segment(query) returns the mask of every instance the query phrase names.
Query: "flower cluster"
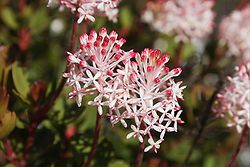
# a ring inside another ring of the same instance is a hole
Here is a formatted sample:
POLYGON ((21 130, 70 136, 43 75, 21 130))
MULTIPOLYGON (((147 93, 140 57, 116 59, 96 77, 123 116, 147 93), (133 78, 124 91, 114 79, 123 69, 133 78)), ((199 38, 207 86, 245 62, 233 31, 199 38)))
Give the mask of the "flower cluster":
POLYGON ((61 5, 61 8, 69 8, 73 13, 78 12, 79 14, 78 24, 79 23, 81 23, 85 18, 85 20, 89 20, 93 22, 95 21, 95 19, 93 15, 97 13, 100 13, 108 17, 108 19, 113 21, 115 22, 117 21, 117 17, 118 11, 117 7, 121 0, 49 0, 48 5, 48 6, 52 6, 53 4, 57 4, 61 5))
POLYGON ((213 0, 158 0, 155 2, 148 2, 148 3, 142 17, 142 20, 151 25, 154 29, 158 31, 169 35, 173 34, 176 35, 176 40, 186 42, 190 40, 195 40, 207 37, 211 33, 213 26, 214 13, 211 8, 215 5, 213 0))
POLYGON ((106 105, 109 109, 107 116, 113 125, 119 122, 126 128, 130 124, 132 132, 127 135, 127 138, 135 137, 142 143, 146 135, 150 145, 144 150, 147 151, 153 148, 156 153, 167 132, 177 132, 177 125, 185 122, 179 117, 182 111, 177 99, 183 99, 182 91, 186 86, 180 86, 182 82, 175 82, 174 78, 180 75, 182 69, 176 68, 170 70, 166 65, 169 59, 169 55, 163 54, 158 50, 149 49, 145 49, 140 53, 130 51, 126 52, 120 48, 125 43, 125 39, 117 39, 117 35, 113 30, 109 35, 104 27, 98 34, 94 31, 90 31, 90 35, 85 34, 80 37, 81 48, 75 53, 68 53, 68 59, 70 68, 69 72, 64 74, 67 79, 67 85, 72 87, 72 91, 68 94, 70 98, 74 98, 79 106, 81 106, 82 96, 90 94, 95 94, 96 96, 93 101, 89 101, 88 104, 97 106, 99 114, 103 113, 102 107, 106 105), (158 138, 156 142, 153 139, 158 138))
POLYGON ((223 19, 223 20, 220 26, 220 38, 225 41, 228 46, 228 55, 241 56, 242 61, 249 61, 250 59, 250 39, 247 34, 250 34, 250 4, 244 8, 240 11, 238 10, 234 11, 231 15, 223 19))
POLYGON ((219 116, 224 117, 226 116, 228 123, 227 125, 230 127, 235 126, 238 132, 240 133, 245 125, 247 125, 250 129, 250 62, 248 62, 244 65, 239 66, 241 67, 236 67, 236 72, 234 76, 235 77, 228 77, 229 82, 224 89, 219 95, 218 93, 218 98, 214 106, 214 112, 219 116))

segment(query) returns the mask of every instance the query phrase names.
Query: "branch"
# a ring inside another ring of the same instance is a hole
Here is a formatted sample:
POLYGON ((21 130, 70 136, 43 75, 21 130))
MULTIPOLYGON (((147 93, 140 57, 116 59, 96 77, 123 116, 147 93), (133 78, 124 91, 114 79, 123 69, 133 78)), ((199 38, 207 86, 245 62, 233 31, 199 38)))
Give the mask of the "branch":
MULTIPOLYGON (((31 120, 32 120, 31 124, 30 124, 28 129, 29 133, 29 136, 28 136, 25 148, 25 154, 27 154, 31 149, 33 145, 34 141, 35 133, 37 127, 42 121, 45 117, 50 108, 53 106, 56 100, 62 91, 66 82, 66 78, 62 78, 59 84, 59 85, 47 103, 44 103, 46 104, 36 106, 35 109, 34 108, 36 114, 33 116, 31 120)), ((76 42, 75 44, 78 25, 77 21, 78 17, 78 13, 75 13, 73 26, 72 30, 71 41, 71 52, 75 52, 76 48, 76 42)), ((68 70, 68 66, 65 71, 67 72, 68 70)), ((26 155, 26 159, 28 159, 28 156, 26 155)))
POLYGON ((249 132, 249 128, 248 128, 247 124, 245 125, 243 130, 239 141, 236 149, 230 160, 230 161, 227 167, 233 167, 233 166, 237 159, 238 155, 240 152, 242 148, 246 142, 248 137, 249 132))
POLYGON ((95 155, 97 148, 98 141, 101 127, 101 115, 99 115, 98 111, 96 114, 96 122, 93 140, 94 140, 92 144, 91 150, 90 152, 87 160, 82 167, 89 167, 91 162, 95 155))
POLYGON ((12 146, 10 142, 7 138, 4 138, 2 141, 4 147, 6 151, 6 156, 7 160, 11 162, 11 163, 17 167, 23 167, 25 166, 25 162, 17 159, 17 157, 14 151, 13 150, 12 146))
POLYGON ((194 150, 194 149, 202 135, 207 124, 209 118, 211 114, 211 109, 213 104, 216 99, 217 94, 219 93, 221 88, 222 88, 222 83, 219 83, 219 84, 217 88, 214 92, 210 99, 209 100, 205 108, 200 122, 202 123, 201 126, 198 131, 195 137, 194 138, 193 142, 190 149, 184 162, 184 166, 188 166, 189 161, 194 150))
POLYGON ((144 153, 145 144, 145 140, 142 141, 144 142, 140 143, 140 144, 136 159, 135 163, 135 167, 141 167, 142 165, 144 153))

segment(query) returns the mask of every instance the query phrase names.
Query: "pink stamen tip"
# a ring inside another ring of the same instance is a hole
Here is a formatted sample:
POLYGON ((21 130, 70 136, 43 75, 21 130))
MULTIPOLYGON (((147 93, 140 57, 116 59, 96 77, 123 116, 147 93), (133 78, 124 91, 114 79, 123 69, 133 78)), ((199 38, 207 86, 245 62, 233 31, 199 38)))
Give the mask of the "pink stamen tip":
POLYGON ((121 56, 119 53, 116 53, 114 57, 116 60, 119 60, 121 56))
POLYGON ((170 89, 166 89, 166 91, 165 91, 167 95, 171 96, 172 95, 172 91, 170 89))
POLYGON ((94 44, 95 47, 99 47, 100 46, 100 42, 99 41, 95 41, 94 44))
POLYGON ((169 73, 169 69, 166 65, 164 68, 165 73, 168 74, 169 73))
POLYGON ((94 36, 90 35, 88 36, 88 40, 93 40, 94 38, 94 36))
POLYGON ((108 70, 107 73, 107 75, 112 76, 113 74, 114 73, 110 70, 108 70))
POLYGON ((111 43, 115 42, 116 38, 115 37, 111 37, 110 40, 111 43))
POLYGON ((142 54, 141 57, 141 59, 143 62, 146 61, 147 56, 144 54, 142 54))
POLYGON ((147 72, 149 72, 153 71, 153 66, 148 66, 147 68, 147 72))
POLYGON ((108 42, 104 41, 103 40, 102 47, 106 47, 108 44, 108 42))
POLYGON ((158 77, 154 79, 155 83, 159 83, 160 81, 160 79, 158 77))
POLYGON ((105 42, 109 42, 109 38, 106 36, 104 39, 105 42))
POLYGON ((130 54, 130 58, 134 58, 136 54, 136 52, 130 52, 129 56, 130 54))
POLYGON ((68 57, 67 55, 67 60, 68 62, 72 62, 72 56, 70 54, 68 57))
POLYGON ((101 52, 102 55, 105 55, 107 53, 106 49, 102 49, 101 52))
POLYGON ((163 63, 164 62, 160 59, 158 59, 157 61, 156 59, 156 64, 157 66, 161 66, 163 63))
POLYGON ((102 41, 103 37, 102 36, 98 36, 96 40, 100 42, 102 41))
POLYGON ((101 28, 100 33, 101 36, 105 35, 107 32, 106 28, 102 27, 104 28, 101 28))
POLYGON ((86 46, 88 48, 90 48, 94 45, 92 43, 88 42, 86 46))
POLYGON ((93 61, 95 61, 96 57, 97 56, 93 55, 91 57, 90 55, 90 60, 93 61))
POLYGON ((186 123, 182 120, 178 120, 177 123, 182 124, 186 123))
POLYGON ((121 46, 119 44, 115 44, 114 48, 115 47, 118 51, 119 50, 121 46))
POLYGON ((127 41, 123 38, 122 38, 118 41, 123 44, 127 41))
POLYGON ((130 75, 130 79, 133 80, 135 80, 136 77, 135 73, 131 73, 130 75))
POLYGON ((82 59, 79 64, 81 67, 86 67, 86 63, 87 65, 86 61, 82 61, 82 59))
POLYGON ((182 72, 181 68, 175 68, 174 70, 174 74, 180 74, 182 72))

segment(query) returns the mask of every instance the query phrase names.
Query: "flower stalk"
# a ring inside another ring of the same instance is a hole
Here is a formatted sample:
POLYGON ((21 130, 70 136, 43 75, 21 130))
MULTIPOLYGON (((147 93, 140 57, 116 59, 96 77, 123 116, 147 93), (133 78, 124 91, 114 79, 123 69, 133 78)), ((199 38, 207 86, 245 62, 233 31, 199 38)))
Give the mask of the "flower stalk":
POLYGON ((230 160, 230 161, 227 167, 233 167, 241 150, 248 140, 249 130, 249 129, 247 125, 245 125, 243 130, 239 141, 236 149, 230 160))
POLYGON ((211 112, 213 104, 216 99, 217 95, 220 91, 222 86, 222 83, 219 83, 217 89, 218 90, 215 90, 213 94, 207 103, 206 107, 201 118, 201 122, 200 120, 201 124, 202 122, 201 126, 198 131, 195 137, 194 138, 194 139, 189 151, 188 152, 187 156, 184 162, 184 166, 188 166, 188 164, 192 155, 193 152, 204 131, 207 124, 208 120, 209 119, 212 112, 211 112))
MULTIPOLYGON (((35 109, 34 108, 36 114, 32 117, 32 121, 28 129, 29 133, 25 147, 25 159, 28 159, 28 155, 27 155, 30 151, 32 147, 34 142, 35 132, 37 127, 42 121, 45 117, 50 108, 53 106, 56 100, 62 91, 65 84, 66 80, 65 78, 62 78, 57 89, 55 91, 49 100, 46 104, 36 106, 35 109)), ((78 26, 77 20, 78 18, 78 14, 76 13, 74 18, 72 30, 71 41, 71 49, 73 52, 76 48, 76 43, 75 43, 78 26)), ((68 69, 69 68, 66 68, 66 72, 68 69)))
POLYGON ((102 116, 98 114, 100 113, 96 113, 96 123, 94 132, 93 141, 90 153, 89 154, 87 160, 82 167, 89 167, 96 153, 97 149, 98 142, 100 133, 101 125, 101 118, 102 116))
POLYGON ((141 167, 143 162, 144 153, 145 145, 145 141, 144 139, 142 143, 140 143, 140 144, 138 152, 135 163, 135 167, 141 167))

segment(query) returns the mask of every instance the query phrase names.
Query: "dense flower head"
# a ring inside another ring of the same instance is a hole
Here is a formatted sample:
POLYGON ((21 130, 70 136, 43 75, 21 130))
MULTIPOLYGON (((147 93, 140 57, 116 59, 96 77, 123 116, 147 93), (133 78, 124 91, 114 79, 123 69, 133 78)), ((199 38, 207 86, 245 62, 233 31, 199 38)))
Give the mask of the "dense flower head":
POLYGON ((73 13, 78 11, 79 15, 78 23, 81 23, 85 18, 85 20, 89 20, 93 22, 95 21, 94 14, 99 13, 104 15, 108 17, 108 19, 113 21, 115 22, 117 21, 117 17, 118 11, 117 7, 121 0, 49 0, 48 5, 48 6, 52 6, 54 4, 58 4, 62 7, 60 8, 66 8, 70 9, 73 13))
POLYGON ((249 3, 246 7, 241 10, 236 10, 232 12, 229 16, 224 18, 221 23, 220 26, 220 37, 228 46, 228 55, 233 56, 241 57, 242 61, 249 61, 250 59, 250 40, 249 36, 250 32, 250 5, 249 3))
POLYGON ((183 99, 182 91, 186 86, 180 86, 182 82, 175 82, 173 79, 181 74, 181 68, 175 68, 171 70, 165 65, 169 60, 169 55, 160 53, 162 51, 151 49, 145 49, 140 53, 129 51, 128 53, 120 48, 126 40, 118 38, 118 34, 112 31, 109 35, 104 27, 98 34, 92 30, 89 35, 85 34, 80 37, 81 48, 75 53, 68 53, 68 58, 70 70, 63 76, 67 78, 66 84, 72 87, 72 91, 69 94, 69 98, 75 99, 79 107, 84 95, 95 94, 94 100, 88 102, 88 104, 97 106, 99 114, 103 113, 103 106, 107 106, 109 110, 106 116, 110 119, 112 126, 119 122, 126 128, 130 125, 132 132, 127 135, 127 138, 136 137, 141 143, 146 136, 150 145, 144 150, 147 151, 153 148, 156 153, 167 132, 177 132, 177 125, 184 123, 180 117, 182 111, 177 99, 183 99), (157 138, 156 142, 153 141, 157 138))
POLYGON ((207 37, 211 32, 213 28, 214 13, 211 8, 215 5, 213 0, 157 0, 152 2, 150 1, 148 2, 145 10, 142 16, 142 20, 150 24, 154 29, 158 31, 169 35, 174 34, 176 35, 176 40, 186 42, 190 40, 195 40, 207 37))
POLYGON ((74 98, 79 106, 81 106, 82 96, 89 94, 98 94, 98 96, 92 101, 90 103, 98 106, 98 110, 100 114, 102 114, 102 110, 101 106, 108 104, 103 101, 105 94, 106 88, 113 84, 114 80, 113 73, 118 64, 125 59, 129 59, 130 53, 122 50, 121 47, 126 41, 122 38, 117 40, 118 34, 113 31, 109 34, 107 34, 106 28, 102 28, 98 35, 93 29, 89 35, 85 34, 80 37, 80 41, 81 47, 76 53, 72 53, 68 52, 68 56, 67 59, 69 62, 70 69, 69 72, 64 74, 64 77, 68 78, 66 84, 72 86, 73 90, 69 95, 70 98, 74 98))
POLYGON ((228 77, 228 82, 224 89, 221 93, 218 94, 218 98, 214 106, 214 111, 218 116, 225 117, 228 121, 227 125, 230 127, 235 126, 238 132, 240 133, 245 125, 247 125, 250 129, 250 61, 245 64, 240 66, 241 67, 236 67, 236 72, 234 76, 232 77, 228 77))
POLYGON ((165 65, 169 60, 169 55, 165 54, 162 55, 159 50, 145 49, 140 53, 134 53, 134 58, 125 63, 125 65, 123 69, 118 70, 119 79, 121 80, 124 93, 121 93, 116 96, 118 103, 109 109, 109 114, 112 125, 119 121, 122 122, 125 127, 127 126, 126 120, 131 123, 132 132, 127 135, 127 139, 133 137, 138 139, 141 143, 147 135, 149 146, 145 148, 145 152, 152 148, 156 152, 164 138, 165 134, 168 132, 177 132, 177 125, 185 122, 179 117, 182 111, 178 103, 178 99, 183 99, 182 91, 186 86, 180 86, 182 82, 175 82, 174 78, 180 75, 182 69, 178 68, 170 69, 165 65), (153 139, 157 139, 156 143, 153 139))

